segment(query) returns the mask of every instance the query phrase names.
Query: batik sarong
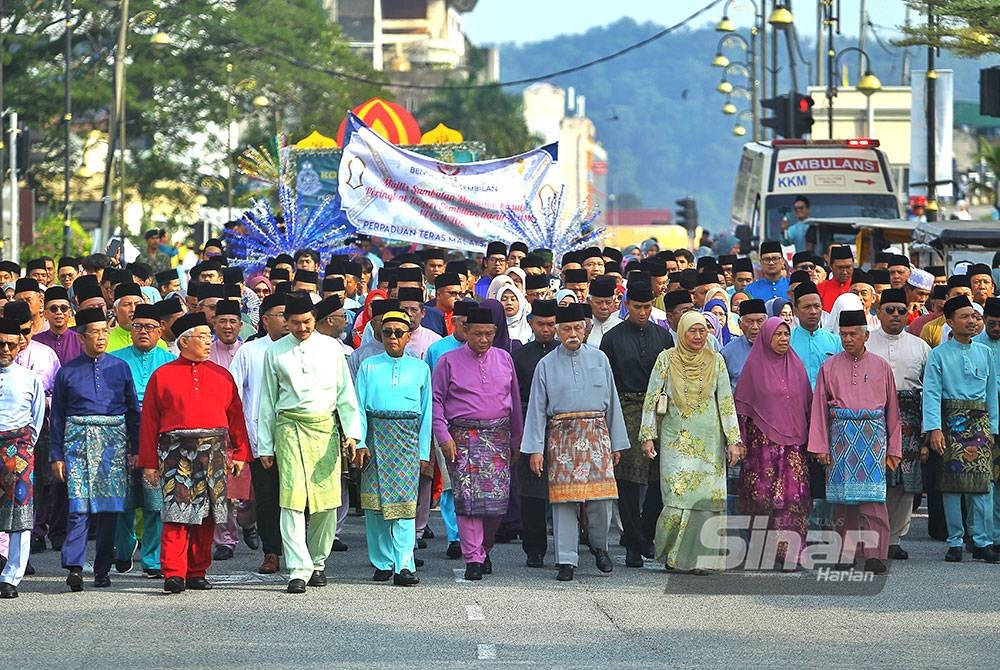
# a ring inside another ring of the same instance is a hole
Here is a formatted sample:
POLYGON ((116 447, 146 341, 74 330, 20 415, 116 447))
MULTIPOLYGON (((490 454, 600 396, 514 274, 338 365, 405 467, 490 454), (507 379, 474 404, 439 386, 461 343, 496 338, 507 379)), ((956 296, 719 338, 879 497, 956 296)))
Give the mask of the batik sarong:
POLYGON ((199 525, 209 516, 218 524, 226 523, 228 517, 227 494, 227 460, 228 430, 224 428, 210 429, 183 429, 161 434, 158 446, 162 496, 162 522, 199 525))
POLYGON ((884 502, 886 494, 885 461, 887 446, 886 426, 883 410, 830 408, 830 456, 833 464, 828 470, 826 488, 826 499, 829 503, 852 504, 863 502, 884 502))
POLYGON ((938 476, 938 490, 948 493, 989 493, 992 477, 992 454, 993 440, 988 410, 984 402, 973 400, 942 400, 942 409, 945 449, 940 461, 938 476))
POLYGON ((30 427, 26 426, 17 430, 0 431, 0 507, 0 532, 18 532, 32 529, 34 522, 34 489, 33 485, 34 465, 34 447, 30 427))
POLYGON ((449 424, 449 431, 456 445, 456 459, 447 464, 452 483, 456 513, 465 516, 503 516, 507 510, 509 499, 511 473, 510 426, 508 418, 490 420, 453 419, 449 424))
POLYGON ((553 503, 571 503, 598 500, 617 499, 618 492, 615 478, 610 439, 603 412, 593 411, 558 414, 549 419, 547 430, 546 451, 549 499, 553 503))
POLYGON ((311 512, 335 509, 341 505, 341 443, 333 417, 330 413, 315 413, 287 410, 281 410, 277 416, 274 441, 275 453, 279 474, 279 507, 303 512, 308 507, 311 512))
POLYGON ((418 412, 388 411, 374 412, 367 412, 367 445, 370 451, 371 459, 361 471, 360 480, 361 508, 379 512, 385 520, 412 519, 416 516, 420 472, 419 439, 421 416, 418 412))
POLYGON ((129 478, 129 467, 127 457, 127 436, 124 416, 107 416, 96 415, 92 416, 67 416, 64 437, 64 453, 70 512, 81 513, 124 512, 129 478))
POLYGON ((923 490, 923 476, 920 458, 920 450, 923 442, 922 421, 922 390, 905 390, 897 392, 902 438, 902 460, 898 468, 886 472, 887 486, 892 487, 902 486, 905 493, 920 494, 923 490))
POLYGON ((621 392, 619 397, 627 434, 630 444, 630 448, 621 452, 619 463, 615 468, 615 476, 619 479, 644 485, 654 480, 659 474, 653 462, 643 452, 638 436, 640 430, 645 393, 629 393, 621 392))

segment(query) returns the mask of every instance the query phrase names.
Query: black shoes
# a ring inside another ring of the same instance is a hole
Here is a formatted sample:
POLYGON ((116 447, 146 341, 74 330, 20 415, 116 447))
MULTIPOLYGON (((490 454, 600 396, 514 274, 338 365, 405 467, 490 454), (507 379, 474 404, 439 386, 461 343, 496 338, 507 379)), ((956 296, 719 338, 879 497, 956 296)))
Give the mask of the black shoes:
POLYGON ((333 541, 331 549, 334 552, 345 552, 349 549, 348 545, 338 538, 333 541))
POLYGON ((476 562, 466 563, 466 568, 464 578, 467 581, 478 581, 482 579, 483 573, 483 564, 476 562))
POLYGON ((460 558, 462 554, 461 550, 461 546, 459 541, 449 542, 449 544, 446 552, 446 556, 450 559, 456 559, 460 558))
POLYGON ((393 577, 393 570, 384 570, 376 569, 373 576, 372 580, 378 582, 382 582, 387 581, 393 577))
POLYGON ((30 546, 31 553, 35 554, 43 552, 46 550, 46 542, 44 537, 38 536, 32 536, 30 546))
POLYGON ((974 547, 972 551, 973 559, 982 560, 989 563, 1000 563, 1000 555, 992 544, 985 547, 974 547))
POLYGON ((868 558, 865 562, 864 567, 865 571, 878 575, 885 574, 888 569, 885 563, 881 559, 875 558, 868 558))
POLYGON ((82 571, 76 568, 75 570, 71 570, 67 577, 66 582, 72 592, 79 592, 83 591, 83 582, 82 571))
POLYGON ((185 580, 186 588, 192 590, 211 590, 213 586, 205 577, 192 577, 185 580))
POLYGON ((143 568, 143 576, 148 579, 159 579, 163 578, 163 572, 159 569, 149 569, 143 568))
POLYGON ((95 588, 107 588, 111 586, 110 576, 106 574, 102 575, 95 575, 93 584, 95 588))
POLYGON ((567 582, 573 580, 575 568, 569 564, 560 564, 556 578, 558 581, 567 582))
POLYGON ((643 557, 639 550, 627 549, 625 563, 626 567, 635 568, 642 568, 644 565, 643 557))
POLYGON ((166 592, 172 594, 179 594, 185 590, 185 582, 183 578, 177 576, 165 578, 163 589, 166 592))
POLYGON ((319 570, 315 570, 306 584, 311 587, 325 587, 327 584, 327 578, 324 571, 319 570))
POLYGON ((947 562, 961 562, 963 558, 963 552, 962 547, 949 547, 946 553, 944 560, 947 562))
POLYGON ((416 549, 425 549, 427 548, 427 544, 426 540, 422 538, 418 538, 416 541, 416 549))
POLYGON ((115 560, 114 564, 116 572, 121 573, 126 573, 132 570, 134 563, 131 557, 125 560, 115 560))
POLYGON ((493 567, 489 555, 487 555, 484 562, 481 564, 482 568, 482 574, 487 575, 491 575, 493 572, 493 567))
POLYGON ((643 557, 651 559, 655 558, 655 546, 651 543, 641 549, 641 553, 643 557))
POLYGON ((526 562, 526 566, 530 568, 540 568, 544 567, 544 561, 542 555, 535 554, 527 555, 526 562))
POLYGON ((233 548, 226 545, 218 545, 213 552, 212 559, 216 561, 228 560, 233 558, 234 554, 233 548))
POLYGON ((19 594, 17 589, 14 585, 7 583, 0 583, 0 599, 10 599, 17 598, 19 594))
POLYGON ((393 582, 395 586, 413 586, 419 584, 419 580, 411 571, 404 569, 393 576, 393 582))
POLYGON ((250 549, 255 551, 259 549, 260 545, 260 539, 256 527, 252 527, 243 529, 242 535, 244 542, 250 549))
POLYGON ((301 579, 292 579, 288 584, 287 588, 287 592, 291 594, 304 594, 306 591, 306 582, 301 579))
POLYGON ((416 568, 419 568, 423 567, 425 563, 423 559, 415 557, 414 558, 414 564, 416 568))
POLYGON ((2 572, 4 568, 5 568, 8 561, 8 559, 5 555, 0 555, 0 572, 2 572))
POLYGON ((36 574, 36 570, 29 560, 26 564, 25 573, 26 576, 31 576, 36 574))
POLYGON ((888 549, 888 558, 894 560, 908 560, 908 553, 899 545, 890 545, 888 549))
POLYGON ((610 573, 613 569, 613 563, 607 551, 596 549, 591 550, 595 557, 597 569, 604 573, 610 573))
POLYGON ((425 539, 434 539, 435 535, 429 526, 425 526, 423 530, 422 537, 425 539))

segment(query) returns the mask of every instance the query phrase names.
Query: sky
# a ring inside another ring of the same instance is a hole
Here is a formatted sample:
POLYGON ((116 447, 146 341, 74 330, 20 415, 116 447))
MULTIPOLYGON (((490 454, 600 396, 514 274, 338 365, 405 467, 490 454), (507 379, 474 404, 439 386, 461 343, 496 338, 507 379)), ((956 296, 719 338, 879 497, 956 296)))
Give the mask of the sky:
MULTIPOLYGON (((616 2, 603 2, 598 0, 479 0, 475 10, 463 16, 466 34, 478 46, 506 42, 534 42, 565 34, 581 33, 592 27, 610 24, 626 15, 640 22, 650 21, 663 25, 677 23, 707 4, 711 0, 620 0, 616 2)), ((884 38, 894 33, 894 27, 904 22, 905 8, 903 0, 866 0, 867 11, 880 36, 884 38)), ((815 37, 817 0, 794 0, 790 3, 800 36, 807 39, 815 37)), ((841 0, 841 29, 845 35, 858 35, 862 0, 841 0)), ((730 18, 742 25, 750 25, 753 6, 744 0, 733 0, 730 6, 730 18)), ((693 28, 716 23, 722 17, 722 2, 692 22, 693 28)))

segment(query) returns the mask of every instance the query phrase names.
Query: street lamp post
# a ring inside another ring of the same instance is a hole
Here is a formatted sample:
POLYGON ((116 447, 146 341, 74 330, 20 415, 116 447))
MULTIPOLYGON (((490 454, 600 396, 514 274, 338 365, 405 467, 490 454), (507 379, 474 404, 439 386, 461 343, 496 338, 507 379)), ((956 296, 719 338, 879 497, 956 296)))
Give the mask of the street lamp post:
POLYGON ((70 189, 71 183, 70 150, 72 113, 71 66, 72 44, 72 18, 73 0, 65 0, 64 53, 64 130, 64 189, 63 212, 63 256, 69 256, 71 252, 72 240, 70 189))
MULTIPOLYGON (((749 50, 752 55, 748 60, 751 67, 751 79, 750 86, 752 97, 751 104, 753 119, 753 140, 761 139, 759 116, 759 100, 761 92, 765 90, 766 84, 766 47, 764 15, 762 9, 755 0, 746 0, 753 7, 754 17, 754 22, 751 28, 751 37, 749 50), (759 54, 756 52, 759 46, 759 54)), ((716 26, 717 31, 727 33, 733 33, 736 29, 735 23, 729 18, 728 13, 730 6, 734 0, 727 0, 723 8, 723 17, 716 26)), ((720 39, 720 46, 724 43, 720 39)))
POLYGON ((873 73, 870 68, 870 61, 867 52, 857 47, 847 47, 834 55, 832 59, 828 59, 827 86, 828 114, 828 124, 829 138, 833 140, 833 99, 837 94, 836 73, 842 56, 851 52, 857 52, 864 65, 864 70, 856 83, 855 88, 866 97, 866 135, 870 137, 872 133, 873 113, 871 102, 871 96, 881 89, 881 82, 873 73))

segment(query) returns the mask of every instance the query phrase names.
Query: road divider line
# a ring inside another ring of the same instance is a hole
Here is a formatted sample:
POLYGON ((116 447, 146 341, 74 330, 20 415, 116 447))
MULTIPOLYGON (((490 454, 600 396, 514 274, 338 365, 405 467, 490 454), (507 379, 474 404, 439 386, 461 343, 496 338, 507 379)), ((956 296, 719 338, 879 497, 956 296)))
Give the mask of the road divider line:
POLYGON ((481 644, 483 643, 477 645, 477 660, 497 660, 497 654, 496 645, 492 644, 481 644))
POLYGON ((485 619, 483 609, 478 605, 466 605, 465 608, 468 621, 482 621, 485 619))

